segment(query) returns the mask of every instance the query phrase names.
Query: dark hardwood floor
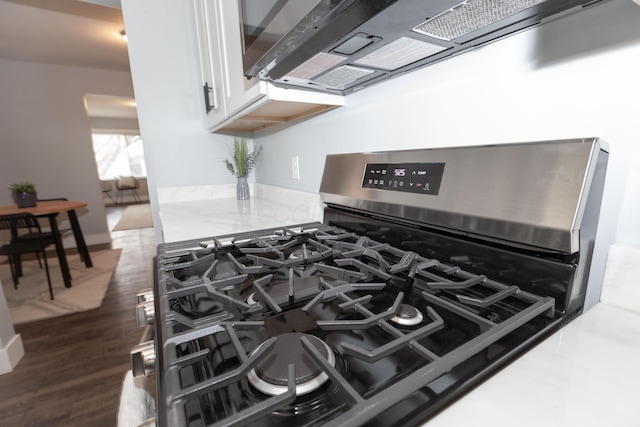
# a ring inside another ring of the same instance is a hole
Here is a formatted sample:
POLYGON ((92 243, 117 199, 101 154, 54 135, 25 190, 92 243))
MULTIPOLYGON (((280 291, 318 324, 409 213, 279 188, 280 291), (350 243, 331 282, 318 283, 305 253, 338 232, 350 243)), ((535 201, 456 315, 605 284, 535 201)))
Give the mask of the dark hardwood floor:
MULTIPOLYGON (((101 307, 95 310, 32 323, 15 327, 16 332, 20 334, 24 345, 25 355, 13 372, 0 376, 0 426, 63 426, 67 427, 104 426, 116 426, 122 379, 129 368, 129 350, 138 343, 143 331, 135 322, 135 295, 138 290, 153 287, 153 257, 157 251, 152 227, 112 232, 112 248, 123 248, 122 253, 101 307)), ((110 230, 122 214, 124 207, 108 208, 110 230)), ((89 249, 103 249, 110 246, 101 246, 89 249)))

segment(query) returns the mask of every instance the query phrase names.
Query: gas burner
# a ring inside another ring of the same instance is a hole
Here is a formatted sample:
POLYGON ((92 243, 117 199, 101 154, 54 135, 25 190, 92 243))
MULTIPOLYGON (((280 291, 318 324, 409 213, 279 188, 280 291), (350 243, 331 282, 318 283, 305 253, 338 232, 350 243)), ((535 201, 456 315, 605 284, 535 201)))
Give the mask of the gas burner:
POLYGON ((316 249, 310 245, 304 244, 301 247, 294 250, 288 255, 287 259, 293 263, 292 267, 296 269, 304 269, 306 264, 317 260, 323 258, 323 256, 318 249, 316 249))
POLYGON ((275 396, 287 392, 288 374, 288 365, 293 363, 295 367, 296 381, 296 395, 300 396, 316 390, 328 380, 328 375, 314 362, 301 343, 301 338, 306 337, 311 343, 327 360, 334 367, 337 360, 332 349, 320 339, 312 335, 300 333, 286 333, 276 337, 275 345, 266 357, 257 364, 256 368, 250 371, 247 376, 249 382, 258 390, 265 394, 275 396))
POLYGON ((250 294, 246 301, 248 303, 246 304, 252 305, 257 303, 259 301, 257 301, 255 292, 254 292, 250 294))
POLYGON ((398 325, 405 326, 415 326, 419 324, 423 321, 424 317, 423 315, 419 310, 412 306, 407 304, 401 304, 395 316, 390 320, 398 325))
POLYGON ((302 257, 303 256, 303 252, 301 249, 297 249, 294 251, 289 255, 289 259, 297 259, 302 257))

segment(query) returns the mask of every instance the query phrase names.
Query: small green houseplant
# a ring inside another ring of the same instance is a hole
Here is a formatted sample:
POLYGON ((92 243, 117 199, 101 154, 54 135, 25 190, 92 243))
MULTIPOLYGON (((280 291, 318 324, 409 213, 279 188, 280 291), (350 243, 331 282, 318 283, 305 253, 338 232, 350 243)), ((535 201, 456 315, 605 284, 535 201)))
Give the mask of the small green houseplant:
POLYGON ((30 182, 19 182, 13 184, 9 186, 14 202, 20 208, 24 208, 36 206, 37 202, 37 194, 36 189, 34 184, 30 182))
POLYGON ((232 159, 231 161, 225 159, 224 162, 229 172, 237 177, 237 185, 236 187, 238 200, 250 199, 249 188, 247 178, 250 172, 254 169, 262 150, 262 145, 256 150, 249 152, 247 145, 247 140, 244 138, 235 137, 234 141, 232 159))
POLYGON ((234 141, 232 162, 228 160, 224 160, 225 163, 229 172, 235 175, 239 178, 246 178, 254 168, 256 164, 262 149, 262 146, 256 150, 249 153, 247 146, 247 140, 244 138, 235 138, 234 141))

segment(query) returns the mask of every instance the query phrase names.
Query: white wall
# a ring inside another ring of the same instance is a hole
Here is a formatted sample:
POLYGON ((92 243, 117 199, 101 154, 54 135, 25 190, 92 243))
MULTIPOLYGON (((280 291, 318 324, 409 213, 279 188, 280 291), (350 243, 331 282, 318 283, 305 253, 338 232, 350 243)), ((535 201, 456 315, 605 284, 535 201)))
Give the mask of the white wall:
MULTIPOLYGON (((640 8, 630 0, 609 0, 604 3, 492 44, 348 96, 344 107, 291 126, 271 129, 255 136, 254 142, 265 147, 256 171, 256 182, 312 192, 318 192, 325 156, 330 153, 512 142, 598 136, 610 143, 611 153, 595 258, 594 278, 601 281, 608 245, 614 241, 640 245, 640 226, 636 225, 640 203, 633 196, 640 188, 640 135, 637 124, 637 106, 640 95, 640 8), (292 155, 299 155, 300 180, 290 179, 292 155)), ((162 0, 153 3, 122 0, 141 130, 147 156, 150 193, 154 214, 158 216, 157 189, 234 182, 220 163, 228 154, 231 137, 203 133, 200 125, 201 87, 198 82, 197 50, 191 4, 162 0)))
POLYGON ((107 133, 114 132, 119 132, 129 134, 139 134, 139 127, 137 119, 110 118, 104 117, 89 117, 90 125, 93 132, 103 132, 107 133))
POLYGON ((90 126, 84 104, 84 95, 88 93, 132 97, 131 74, 123 72, 15 61, 0 59, 0 204, 11 203, 8 185, 17 181, 31 181, 36 184, 39 197, 64 197, 88 202, 88 207, 79 213, 79 219, 88 245, 111 242, 92 144, 90 126))
POLYGON ((164 0, 149 2, 123 0, 122 6, 127 34, 132 76, 137 104, 139 126, 144 145, 150 198, 154 219, 157 242, 162 242, 158 208, 158 192, 165 188, 235 182, 233 177, 226 169, 222 161, 230 156, 230 146, 234 138, 205 132, 202 125, 202 87, 200 81, 194 18, 191 2, 164 0))
POLYGON ((325 155, 330 153, 493 143, 587 136, 601 136, 612 145, 614 161, 633 162, 640 150, 636 143, 640 138, 636 124, 640 89, 638 52, 640 48, 640 8, 630 0, 612 0, 606 3, 417 71, 348 96, 346 106, 279 131, 256 136, 255 143, 264 145, 264 161, 258 165, 257 182, 316 192, 319 187, 325 155), (301 180, 295 182, 290 176, 291 155, 300 155, 301 180))
POLYGON ((579 13, 549 22, 539 27, 348 96, 344 107, 280 131, 258 136, 254 143, 264 145, 263 158, 256 171, 257 182, 312 192, 318 192, 325 156, 331 153, 482 144, 599 136, 609 143, 611 152, 595 257, 594 280, 601 280, 609 244, 614 242, 640 245, 640 136, 639 119, 640 87, 640 7, 629 0, 611 0, 579 13), (291 179, 290 164, 292 155, 299 155, 300 181, 291 179))

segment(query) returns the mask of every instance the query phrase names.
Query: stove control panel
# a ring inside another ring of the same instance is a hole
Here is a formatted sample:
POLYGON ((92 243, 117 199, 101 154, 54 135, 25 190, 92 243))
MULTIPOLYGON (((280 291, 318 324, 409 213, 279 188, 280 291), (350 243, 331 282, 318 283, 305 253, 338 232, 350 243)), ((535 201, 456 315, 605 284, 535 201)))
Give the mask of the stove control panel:
POLYGON ((362 185, 365 188, 434 195, 438 195, 444 171, 445 163, 367 163, 365 170, 362 185))

